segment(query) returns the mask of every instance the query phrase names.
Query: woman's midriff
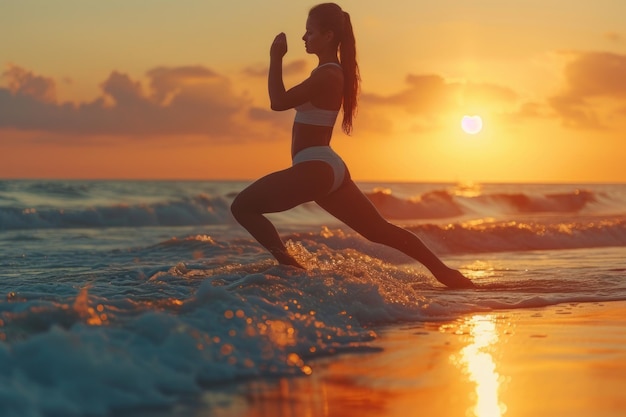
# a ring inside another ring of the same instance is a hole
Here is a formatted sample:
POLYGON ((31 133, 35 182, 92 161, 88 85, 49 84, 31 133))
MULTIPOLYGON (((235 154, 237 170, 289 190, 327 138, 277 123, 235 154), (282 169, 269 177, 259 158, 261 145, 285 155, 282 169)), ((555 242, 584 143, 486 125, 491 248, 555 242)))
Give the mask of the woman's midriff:
POLYGON ((292 138, 291 155, 294 156, 303 149, 314 146, 329 146, 332 135, 333 127, 309 125, 298 123, 294 123, 292 131, 292 138))

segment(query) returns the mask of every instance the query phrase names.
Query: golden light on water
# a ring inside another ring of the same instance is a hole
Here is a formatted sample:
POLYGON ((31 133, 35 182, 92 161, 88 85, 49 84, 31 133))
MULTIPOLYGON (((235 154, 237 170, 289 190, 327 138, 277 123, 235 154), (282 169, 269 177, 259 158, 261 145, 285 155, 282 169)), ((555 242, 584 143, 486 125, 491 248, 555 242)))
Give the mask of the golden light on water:
POLYGON ((497 370, 496 363, 490 351, 490 347, 498 342, 498 334, 496 330, 495 318, 491 316, 475 315, 466 323, 469 328, 469 334, 472 341, 460 351, 460 356, 454 358, 458 366, 463 367, 469 378, 475 385, 475 403, 472 409, 468 412, 468 416, 483 417, 501 417, 507 409, 499 398, 501 378, 497 370))

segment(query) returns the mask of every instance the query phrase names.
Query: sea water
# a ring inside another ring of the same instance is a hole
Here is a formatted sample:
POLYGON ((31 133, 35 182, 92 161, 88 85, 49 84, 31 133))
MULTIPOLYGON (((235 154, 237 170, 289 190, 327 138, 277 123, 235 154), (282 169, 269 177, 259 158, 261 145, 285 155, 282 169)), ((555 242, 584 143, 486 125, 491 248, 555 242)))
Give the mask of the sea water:
POLYGON ((476 290, 448 290, 436 281, 424 267, 402 254, 364 239, 312 203, 271 216, 291 251, 308 270, 280 266, 233 220, 228 207, 245 182, 70 181, 0 181, 0 415, 4 417, 75 416, 105 416, 172 406, 228 383, 276 376, 307 375, 315 371, 311 360, 323 356, 339 360, 345 352, 367 351, 382 325, 453 320, 461 314, 516 308, 533 308, 558 304, 626 300, 626 184, 466 184, 360 183, 360 187, 388 220, 413 231, 451 267, 458 268, 478 285, 476 290))

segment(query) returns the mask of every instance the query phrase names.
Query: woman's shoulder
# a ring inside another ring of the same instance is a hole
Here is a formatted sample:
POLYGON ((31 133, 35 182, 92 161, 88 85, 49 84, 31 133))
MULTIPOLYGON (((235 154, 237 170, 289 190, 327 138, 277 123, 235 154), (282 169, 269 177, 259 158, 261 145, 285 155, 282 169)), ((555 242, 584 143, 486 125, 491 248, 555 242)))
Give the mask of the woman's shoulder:
POLYGON ((339 82, 343 80, 343 70, 339 63, 332 62, 322 64, 315 68, 312 72, 310 78, 317 80, 321 82, 339 82))
POLYGON ((312 71, 315 71, 324 68, 332 68, 339 69, 343 72, 343 68, 340 63, 336 62, 328 62, 319 65, 312 71))

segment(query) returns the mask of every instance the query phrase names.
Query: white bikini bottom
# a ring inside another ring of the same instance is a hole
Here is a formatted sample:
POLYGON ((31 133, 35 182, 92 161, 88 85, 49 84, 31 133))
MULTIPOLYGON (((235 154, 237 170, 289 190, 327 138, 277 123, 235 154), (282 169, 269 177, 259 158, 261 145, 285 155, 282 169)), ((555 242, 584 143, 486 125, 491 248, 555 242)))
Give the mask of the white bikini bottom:
POLYGON ((334 181, 329 193, 336 191, 343 183, 346 176, 346 166, 341 157, 328 146, 312 146, 304 149, 298 152, 293 158, 292 165, 307 161, 322 161, 327 163, 332 168, 334 175, 334 181))

